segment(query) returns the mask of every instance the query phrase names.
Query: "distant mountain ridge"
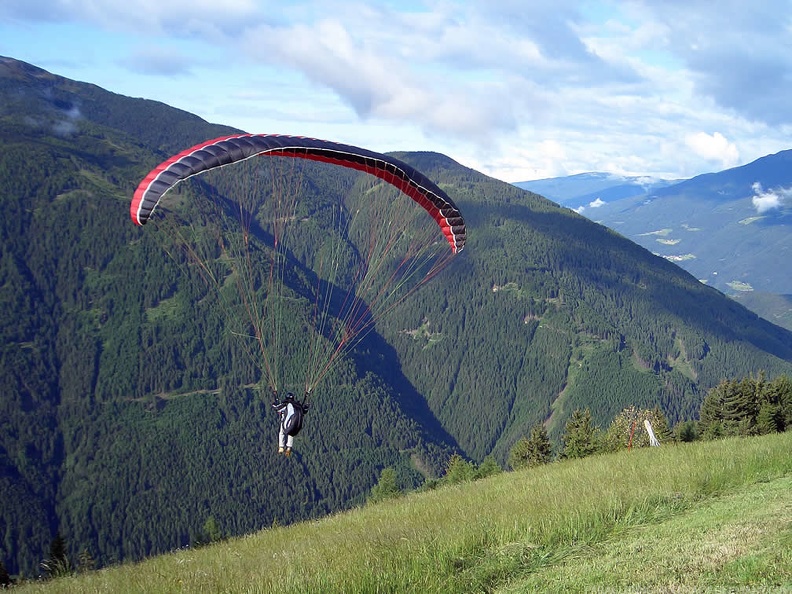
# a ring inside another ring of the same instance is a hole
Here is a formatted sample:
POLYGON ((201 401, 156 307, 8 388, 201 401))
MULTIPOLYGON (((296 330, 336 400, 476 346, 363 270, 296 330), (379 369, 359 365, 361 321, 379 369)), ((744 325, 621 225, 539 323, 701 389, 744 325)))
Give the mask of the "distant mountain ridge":
MULTIPOLYGON (((700 175, 685 181, 658 185, 630 196, 619 178, 611 179, 604 174, 588 174, 517 184, 522 187, 547 188, 547 197, 560 196, 560 203, 619 232, 653 252, 685 268, 703 282, 735 297, 751 292, 779 295, 792 295, 792 156, 792 150, 786 150, 728 170, 700 175), (596 180, 601 183, 596 193, 591 193, 582 181, 596 180), (595 196, 599 199, 595 205, 591 198, 595 196)), ((772 321, 792 328, 792 310, 782 301, 744 298, 760 313, 772 321)), ((633 181, 627 188, 639 188, 633 181)))
POLYGON ((645 194, 678 183, 679 180, 668 180, 646 176, 625 176, 601 172, 591 172, 562 177, 520 182, 515 182, 516 186, 541 195, 579 212, 586 207, 597 201, 608 202, 645 194))

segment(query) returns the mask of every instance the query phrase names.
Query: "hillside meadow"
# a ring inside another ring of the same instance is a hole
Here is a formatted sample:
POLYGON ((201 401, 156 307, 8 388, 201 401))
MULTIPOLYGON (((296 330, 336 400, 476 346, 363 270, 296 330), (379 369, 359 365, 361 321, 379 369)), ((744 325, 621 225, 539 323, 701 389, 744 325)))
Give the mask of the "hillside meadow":
POLYGON ((517 472, 506 472, 480 481, 409 494, 399 498, 291 526, 277 527, 196 549, 184 549, 136 563, 124 564, 47 582, 27 582, 14 590, 20 593, 91 592, 523 592, 543 591, 586 592, 649 592, 792 591, 792 431, 768 436, 661 446, 554 463, 517 472))

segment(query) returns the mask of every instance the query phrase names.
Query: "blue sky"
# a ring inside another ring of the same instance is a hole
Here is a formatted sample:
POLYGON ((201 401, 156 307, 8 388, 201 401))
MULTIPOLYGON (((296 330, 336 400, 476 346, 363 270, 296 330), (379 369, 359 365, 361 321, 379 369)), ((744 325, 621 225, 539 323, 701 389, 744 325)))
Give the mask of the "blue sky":
POLYGON ((355 144, 379 151, 433 150, 501 180, 515 182, 592 171, 677 178, 733 167, 792 146, 792 1, 680 0, 604 1, 530 0, 345 1, 333 0, 3 0, 0 4, 0 55, 23 60, 62 76, 91 83, 120 94, 158 100, 211 121, 253 132, 296 134, 355 144))

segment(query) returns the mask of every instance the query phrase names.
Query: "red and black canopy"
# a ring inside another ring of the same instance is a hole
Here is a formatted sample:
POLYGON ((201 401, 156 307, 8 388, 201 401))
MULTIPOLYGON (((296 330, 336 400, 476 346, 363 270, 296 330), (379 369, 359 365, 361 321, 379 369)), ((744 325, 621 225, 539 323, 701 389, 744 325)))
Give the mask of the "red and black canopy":
POLYGON ((456 205, 439 187, 414 168, 395 158, 356 147, 334 142, 295 136, 267 134, 238 134, 205 141, 171 157, 152 170, 140 183, 134 195, 130 209, 132 220, 138 225, 144 225, 164 194, 180 181, 214 168, 227 165, 257 156, 271 156, 292 157, 324 162, 358 170, 375 176, 394 186, 422 206, 438 224, 455 254, 464 248, 466 237, 465 223, 456 205))

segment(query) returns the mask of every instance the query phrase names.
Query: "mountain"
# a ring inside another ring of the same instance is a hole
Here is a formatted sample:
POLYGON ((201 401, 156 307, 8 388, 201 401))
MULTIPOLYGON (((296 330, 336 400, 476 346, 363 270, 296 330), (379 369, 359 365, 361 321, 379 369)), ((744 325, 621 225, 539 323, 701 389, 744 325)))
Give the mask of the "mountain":
POLYGON ((702 175, 639 197, 600 207, 590 216, 666 258, 681 264, 696 277, 727 293, 751 291, 779 294, 792 294, 792 275, 787 273, 792 252, 792 149, 764 157, 746 165, 721 172, 702 175))
POLYGON ((781 295, 769 293, 763 293, 755 291, 739 291, 731 294, 731 297, 766 319, 786 329, 792 330, 792 295, 781 295))
POLYGON ((792 329, 788 297, 792 292, 792 276, 788 272, 792 248, 792 149, 766 156, 746 165, 720 172, 701 175, 684 181, 646 188, 639 193, 624 191, 621 185, 606 187, 608 175, 596 173, 518 184, 522 187, 547 188, 547 194, 534 189, 552 200, 561 195, 559 202, 624 235, 655 253, 680 265, 702 281, 741 301, 771 321, 792 329), (599 192, 589 193, 585 180, 601 182, 599 192))
MULTIPOLYGON (((616 233, 542 197, 485 176, 437 153, 401 153, 396 155, 438 183, 460 207, 468 225, 468 244, 444 271, 378 323, 374 331, 328 375, 316 393, 294 457, 275 455, 276 424, 258 362, 245 355, 244 341, 224 320, 221 296, 207 291, 197 267, 173 257, 178 247, 168 234, 130 224, 128 204, 138 183, 154 165, 183 148, 234 131, 157 102, 129 98, 69 80, 10 58, 0 58, 0 201, 4 215, 0 220, 0 362, 0 559, 11 572, 34 576, 56 533, 100 564, 136 559, 196 542, 209 519, 228 536, 321 516, 362 502, 384 467, 394 467, 401 486, 416 486, 442 472, 452 452, 480 462, 489 454, 504 463, 513 444, 538 423, 545 423, 556 442, 574 409, 589 407, 596 422, 604 425, 626 406, 661 407, 671 422, 695 417, 706 391, 723 379, 765 371, 769 377, 792 373, 792 336, 679 268, 616 233)), ((372 189, 364 174, 345 175, 318 166, 304 168, 306 221, 313 222, 320 207, 342 190, 363 201, 372 189)), ((185 218, 183 236, 206 240, 190 208, 226 194, 220 183, 205 177, 172 197, 185 218)), ((307 233, 292 259, 294 277, 313 278, 322 273, 308 266, 321 241, 307 233)), ((294 299, 295 316, 284 325, 296 338, 305 305, 294 299)), ((299 366, 306 351, 296 339, 288 359, 299 366)), ((348 235, 329 238, 351 252, 359 248, 348 235)), ((256 250, 267 251, 267 236, 250 236, 256 250)))
POLYGON ((365 370, 357 371, 353 360, 340 365, 313 406, 296 455, 288 463, 274 456, 278 422, 269 406, 270 395, 257 389, 256 368, 219 320, 217 299, 212 300, 192 270, 171 257, 155 229, 138 230, 129 220, 129 203, 136 184, 155 163, 183 147, 233 131, 156 102, 130 99, 58 77, 25 63, 0 58, 0 194, 5 215, 0 222, 0 276, 3 395, 0 399, 0 556, 9 571, 35 575, 58 529, 77 547, 85 547, 99 564, 142 556, 195 542, 209 516, 230 533, 240 534, 269 525, 322 515, 361 501, 384 465, 397 468, 403 482, 417 484, 440 472, 454 444, 400 374, 392 350, 381 349, 365 370), (394 369, 386 383, 374 368, 379 365, 394 369))
POLYGON ((596 172, 591 172, 569 176, 520 182, 513 184, 518 187, 541 195, 562 205, 579 212, 590 206, 597 207, 603 202, 609 203, 622 199, 646 194, 673 184, 678 183, 678 180, 668 180, 643 176, 623 176, 615 174, 596 172))

